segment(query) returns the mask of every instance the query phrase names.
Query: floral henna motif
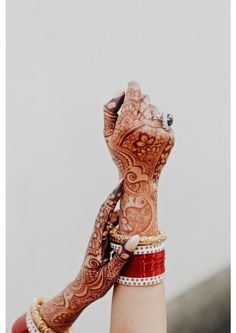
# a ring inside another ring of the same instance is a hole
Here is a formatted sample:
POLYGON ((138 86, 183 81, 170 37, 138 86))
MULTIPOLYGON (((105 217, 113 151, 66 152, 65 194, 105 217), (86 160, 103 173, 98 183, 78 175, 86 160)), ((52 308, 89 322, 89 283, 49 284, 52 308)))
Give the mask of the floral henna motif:
POLYGON ((102 205, 99 212, 95 223, 94 230, 90 239, 82 267, 77 277, 60 293, 57 296, 40 306, 39 310, 42 317, 49 327, 55 331, 61 333, 70 327, 85 307, 97 299, 101 298, 107 292, 117 279, 120 271, 130 257, 125 248, 114 255, 109 261, 108 240, 108 231, 107 233, 108 222, 112 223, 110 216, 112 216, 114 209, 121 196, 123 185, 122 182, 112 193, 102 205))
POLYGON ((104 106, 104 133, 110 133, 105 138, 112 157, 118 169, 120 177, 124 179, 124 191, 121 201, 119 232, 123 234, 132 235, 137 233, 141 236, 146 235, 152 235, 158 231, 157 220, 157 183, 162 169, 166 163, 167 159, 174 144, 174 135, 171 128, 167 130, 163 128, 163 122, 161 114, 157 108, 151 104, 148 96, 142 94, 139 85, 135 82, 130 82, 126 91, 125 96, 121 95, 117 99, 113 99, 104 106))

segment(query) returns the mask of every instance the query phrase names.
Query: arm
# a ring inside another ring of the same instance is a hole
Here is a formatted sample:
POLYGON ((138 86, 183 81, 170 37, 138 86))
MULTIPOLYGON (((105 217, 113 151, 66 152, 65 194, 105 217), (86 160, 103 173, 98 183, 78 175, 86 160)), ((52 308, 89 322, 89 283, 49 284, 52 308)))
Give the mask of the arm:
MULTIPOLYGON (((79 273, 73 281, 61 292, 58 295, 46 302, 38 302, 41 304, 33 307, 29 313, 29 322, 32 318, 42 333, 46 332, 51 333, 47 329, 47 327, 58 333, 63 333, 68 330, 84 309, 90 304, 96 300, 104 296, 113 284, 117 278, 121 269, 125 264, 134 250, 140 238, 136 236, 126 243, 124 247, 110 259, 110 254, 108 240, 108 224, 111 224, 110 216, 120 198, 123 185, 122 182, 110 195, 101 207, 95 223, 94 230, 91 236, 86 253, 85 258, 79 273), (34 311, 38 311, 38 318, 41 318, 41 323, 39 326, 33 315, 34 311)), ((14 324, 12 328, 12 333, 27 333, 30 331, 25 321, 25 316, 21 316, 14 324)))
POLYGON ((122 332, 129 333, 167 333, 166 315, 165 287, 163 283, 154 286, 144 287, 128 287, 120 284, 116 284, 113 291, 111 318, 110 333, 118 333, 122 332))
MULTIPOLYGON (((149 96, 143 95, 138 84, 130 81, 127 91, 120 94, 105 105, 104 110, 105 119, 104 130, 104 135, 113 159, 117 166, 120 175, 124 180, 124 190, 121 200, 121 208, 119 216, 120 221, 116 234, 120 236, 121 244, 123 235, 127 238, 137 233, 141 236, 153 239, 153 236, 161 236, 157 221, 157 185, 161 171, 166 162, 174 143, 174 136, 171 129, 172 117, 161 114, 157 108, 150 104, 149 96)), ((118 283, 114 289, 111 320, 111 333, 122 332, 166 332, 166 312, 164 283, 159 283, 148 287, 128 287, 118 283)), ((142 259, 142 266, 146 266, 148 255, 142 259)), ((150 275, 145 275, 147 270, 143 269, 143 278, 150 275)), ((127 266, 131 268, 134 257, 127 266)), ((137 269, 138 260, 133 266, 137 269)), ((164 269, 164 258, 161 265, 164 269)), ((129 269, 129 274, 135 275, 129 269)), ((124 269, 121 274, 125 276, 124 269)), ((156 264, 154 258, 152 264, 156 264)))

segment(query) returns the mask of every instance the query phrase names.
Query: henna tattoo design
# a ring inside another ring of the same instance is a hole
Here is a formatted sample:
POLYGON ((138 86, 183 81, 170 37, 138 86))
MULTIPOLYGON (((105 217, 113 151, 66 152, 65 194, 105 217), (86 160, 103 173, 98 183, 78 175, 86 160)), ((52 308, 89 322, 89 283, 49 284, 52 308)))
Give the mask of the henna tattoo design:
POLYGON ((104 135, 112 157, 118 169, 120 177, 124 179, 124 191, 121 202, 119 233, 130 235, 139 234, 140 236, 147 235, 152 235, 158 231, 157 220, 157 185, 161 171, 165 164, 174 144, 174 135, 171 128, 167 130, 163 128, 163 124, 160 113, 156 106, 150 104, 150 100, 147 95, 143 95, 139 86, 136 82, 129 82, 127 91, 114 98, 104 106, 104 135))
POLYGON ((123 181, 109 196, 101 207, 96 220, 93 233, 92 233, 81 269, 77 277, 60 293, 57 296, 40 306, 39 310, 42 317, 49 327, 55 331, 61 333, 68 329, 83 310, 86 307, 92 302, 104 296, 117 279, 120 271, 130 257, 131 253, 124 248, 113 256, 109 261, 108 236, 107 228, 109 223, 116 222, 110 220, 116 205, 120 198, 123 188, 123 181))

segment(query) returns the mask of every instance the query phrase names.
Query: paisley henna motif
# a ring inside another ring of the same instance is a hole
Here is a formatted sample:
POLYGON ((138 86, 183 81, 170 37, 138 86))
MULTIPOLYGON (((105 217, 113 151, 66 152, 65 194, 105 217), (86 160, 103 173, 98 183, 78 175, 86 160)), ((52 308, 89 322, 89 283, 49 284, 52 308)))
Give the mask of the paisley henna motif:
POLYGON ((110 288, 116 280, 122 268, 129 259, 130 255, 124 247, 120 253, 117 253, 109 260, 107 224, 112 222, 110 219, 115 207, 121 196, 123 184, 120 184, 107 199, 101 207, 96 220, 94 230, 90 239, 82 267, 77 277, 60 293, 57 296, 40 306, 39 310, 42 317, 49 327, 55 331, 61 333, 70 327, 85 307, 97 299, 101 298, 110 288))
POLYGON ((135 82, 130 82, 124 98, 124 93, 107 103, 104 108, 104 133, 106 141, 112 157, 118 169, 120 177, 124 179, 124 193, 121 199, 120 221, 119 226, 119 233, 130 235, 138 234, 141 236, 148 235, 152 235, 158 231, 157 220, 157 183, 162 169, 166 162, 174 143, 174 137, 172 129, 164 130, 161 114, 157 108, 151 104, 148 96, 142 94, 139 85, 135 82))

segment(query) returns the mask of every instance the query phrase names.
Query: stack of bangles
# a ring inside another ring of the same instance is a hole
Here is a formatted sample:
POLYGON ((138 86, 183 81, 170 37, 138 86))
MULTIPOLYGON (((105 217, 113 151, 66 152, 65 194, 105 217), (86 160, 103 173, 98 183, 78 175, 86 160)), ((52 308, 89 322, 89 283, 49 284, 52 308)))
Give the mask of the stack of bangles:
MULTIPOLYGON (((141 237, 138 245, 135 251, 133 256, 128 263, 122 270, 121 273, 116 282, 123 285, 132 286, 146 286, 155 285, 160 283, 164 281, 165 273, 165 252, 164 241, 166 240, 166 236, 164 232, 159 231, 152 236, 145 236, 141 237)), ((109 231, 110 239, 110 245, 113 251, 115 252, 119 251, 119 249, 131 236, 122 235, 118 233, 118 227, 114 227, 109 231)))
MULTIPOLYGON (((49 327, 43 319, 40 314, 39 309, 40 305, 47 301, 45 298, 38 298, 31 307, 28 313, 25 314, 16 320, 12 328, 12 332, 31 333, 57 333, 49 327)), ((69 329, 64 333, 72 333, 71 329, 69 329)))

